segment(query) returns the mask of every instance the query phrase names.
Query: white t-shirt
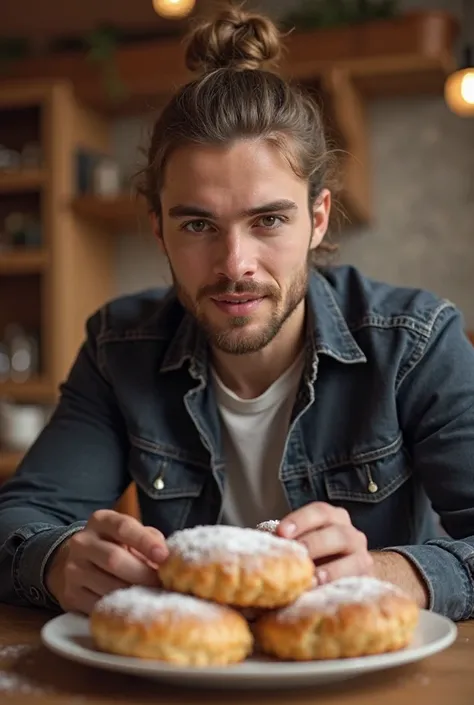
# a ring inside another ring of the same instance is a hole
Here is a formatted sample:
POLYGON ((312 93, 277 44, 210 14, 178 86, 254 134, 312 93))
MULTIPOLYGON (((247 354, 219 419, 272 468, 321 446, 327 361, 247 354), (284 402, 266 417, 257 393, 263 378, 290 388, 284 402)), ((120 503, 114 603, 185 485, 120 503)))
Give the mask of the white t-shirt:
POLYGON ((214 370, 213 375, 215 392, 222 423, 222 429, 225 457, 225 487, 221 517, 221 523, 247 527, 253 527, 263 521, 283 518, 289 511, 289 505, 279 477, 279 472, 295 399, 304 365, 304 352, 260 397, 252 399, 242 399, 224 385, 214 370))

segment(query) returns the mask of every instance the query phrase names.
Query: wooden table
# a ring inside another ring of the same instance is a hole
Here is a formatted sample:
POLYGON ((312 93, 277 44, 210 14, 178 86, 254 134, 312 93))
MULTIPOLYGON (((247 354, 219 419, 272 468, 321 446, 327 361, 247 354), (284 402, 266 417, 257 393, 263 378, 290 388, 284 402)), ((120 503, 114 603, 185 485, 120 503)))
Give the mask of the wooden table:
POLYGON ((11 608, 0 604, 0 702, 5 705, 103 705, 112 703, 176 705, 221 705, 225 702, 231 705, 302 705, 399 705, 403 701, 420 705, 474 705, 474 621, 460 624, 457 642, 447 650, 416 664, 350 680, 338 685, 310 689, 274 692, 232 692, 193 690, 168 686, 154 681, 104 671, 79 665, 55 655, 41 645, 39 631, 51 615, 33 609, 11 608))

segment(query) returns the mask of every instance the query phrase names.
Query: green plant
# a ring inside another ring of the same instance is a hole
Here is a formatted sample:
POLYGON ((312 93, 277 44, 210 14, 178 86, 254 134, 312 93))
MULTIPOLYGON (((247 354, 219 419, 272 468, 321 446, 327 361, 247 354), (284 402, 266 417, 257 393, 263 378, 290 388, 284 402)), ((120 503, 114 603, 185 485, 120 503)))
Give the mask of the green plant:
POLYGON ((85 40, 86 46, 88 50, 86 57, 89 61, 96 63, 101 68, 104 87, 109 97, 114 101, 119 101, 125 98, 127 94, 127 90, 119 74, 116 59, 116 52, 119 45, 120 35, 116 28, 104 25, 97 28, 86 35, 85 40))
POLYGON ((368 21, 393 17, 397 11, 398 0, 305 0, 298 10, 292 12, 283 18, 284 25, 302 30, 320 28, 326 28, 351 25, 368 21))
POLYGON ((27 38, 4 37, 0 37, 0 71, 4 73, 8 71, 13 63, 29 55, 30 50, 27 38))

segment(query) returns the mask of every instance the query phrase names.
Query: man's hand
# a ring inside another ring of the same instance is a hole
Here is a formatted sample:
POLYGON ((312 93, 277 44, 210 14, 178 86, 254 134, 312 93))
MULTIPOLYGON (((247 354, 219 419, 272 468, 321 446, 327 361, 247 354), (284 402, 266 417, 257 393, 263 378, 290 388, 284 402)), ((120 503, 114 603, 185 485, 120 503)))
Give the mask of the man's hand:
POLYGON ((277 532, 280 536, 297 540, 306 546, 316 566, 316 579, 320 585, 342 577, 358 575, 373 575, 373 559, 367 548, 367 539, 365 535, 354 527, 346 510, 320 502, 313 502, 287 515, 279 524, 277 532))
POLYGON ((354 527, 347 512, 343 509, 324 503, 313 502, 286 516, 279 524, 277 532, 281 536, 297 540, 307 546, 310 555, 316 566, 316 578, 319 585, 342 577, 358 575, 369 575, 396 585, 412 596, 420 607, 425 608, 429 605, 429 590, 421 574, 413 563, 402 555, 393 551, 368 553, 366 536, 354 527))
POLYGON ((136 584, 141 585, 158 586, 158 578, 157 565, 167 557, 168 552, 164 536, 153 527, 146 527, 132 517, 110 510, 101 510, 94 513, 83 530, 73 535, 62 544, 53 555, 45 578, 47 588, 65 611, 76 611, 89 614, 98 599, 114 590, 136 584))

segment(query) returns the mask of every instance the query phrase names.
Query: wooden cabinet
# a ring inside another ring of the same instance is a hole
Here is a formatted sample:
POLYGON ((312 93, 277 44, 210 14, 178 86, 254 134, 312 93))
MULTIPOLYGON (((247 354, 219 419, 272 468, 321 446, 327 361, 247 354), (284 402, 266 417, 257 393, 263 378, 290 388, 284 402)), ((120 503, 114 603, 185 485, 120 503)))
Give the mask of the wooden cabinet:
MULTIPOLYGON (((0 228, 4 236, 0 251, 0 341, 9 325, 16 324, 35 335, 39 346, 38 371, 25 381, 0 381, 0 397, 26 403, 54 404, 59 385, 66 375, 84 337, 84 324, 87 316, 113 294, 112 240, 104 235, 100 227, 77 214, 70 206, 76 191, 76 157, 78 149, 89 149, 107 153, 109 148, 107 120, 77 102, 71 86, 66 83, 9 82, 0 84, 0 146, 20 154, 25 144, 35 144, 39 155, 37 165, 29 166, 22 162, 4 166, 0 170, 0 228), (34 218, 38 231, 36 244, 7 244, 5 238, 5 221, 19 214, 34 218)), ((10 474, 18 464, 20 454, 0 449, 0 477, 10 474)))

